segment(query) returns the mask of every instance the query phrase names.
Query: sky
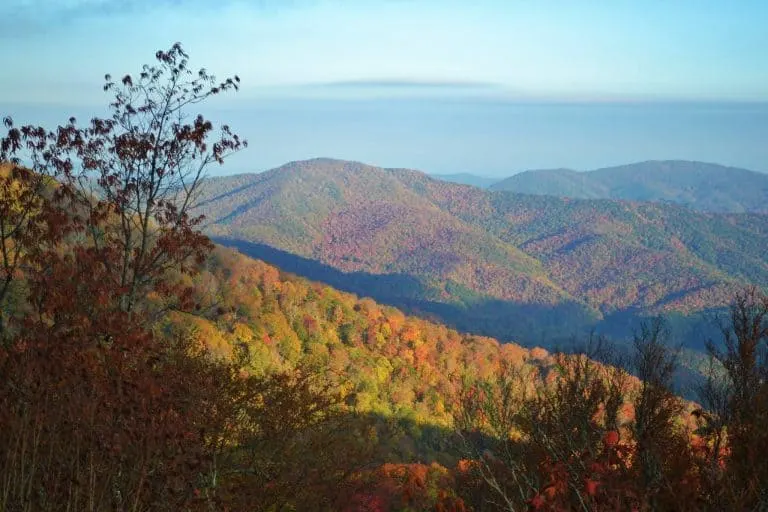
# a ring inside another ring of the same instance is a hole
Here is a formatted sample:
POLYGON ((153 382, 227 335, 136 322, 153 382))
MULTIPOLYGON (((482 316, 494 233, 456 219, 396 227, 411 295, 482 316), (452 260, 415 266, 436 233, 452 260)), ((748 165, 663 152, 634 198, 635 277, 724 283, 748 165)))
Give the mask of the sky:
MULTIPOLYGON (((226 109, 236 105, 251 108, 256 116, 266 104, 288 105, 286 115, 298 112, 303 102, 334 104, 339 101, 377 102, 419 99, 437 104, 444 101, 571 102, 594 104, 609 102, 768 102, 768 1, 676 0, 495 0, 214 0, 1 0, 0 5, 0 111, 44 117, 42 109, 85 109, 106 103, 100 87, 104 73, 119 75, 140 69, 141 64, 151 61, 155 51, 180 41, 191 56, 191 66, 204 66, 220 77, 238 73, 244 86, 238 95, 221 100, 216 108, 226 109)), ((383 141, 395 162, 408 164, 394 144, 383 141)), ((459 165, 443 166, 435 172, 467 170, 459 165)), ((609 161, 574 157, 576 163, 609 161)), ((344 145, 330 144, 327 149, 344 152, 344 145)), ((510 163, 510 169, 526 166, 526 162, 510 163)), ((481 118, 475 131, 484 129, 481 118)), ((760 153, 753 164, 760 166, 760 153)), ((254 166, 267 165, 267 158, 254 166)))

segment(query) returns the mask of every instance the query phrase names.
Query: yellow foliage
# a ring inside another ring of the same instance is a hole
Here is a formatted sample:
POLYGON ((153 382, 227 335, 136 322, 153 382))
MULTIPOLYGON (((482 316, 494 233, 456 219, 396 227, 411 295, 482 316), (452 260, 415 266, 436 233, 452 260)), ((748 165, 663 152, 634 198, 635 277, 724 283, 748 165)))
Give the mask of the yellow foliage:
POLYGON ((234 339, 240 341, 244 342, 248 342, 252 340, 254 336, 253 332, 250 327, 242 323, 239 322, 234 325, 233 332, 234 339))

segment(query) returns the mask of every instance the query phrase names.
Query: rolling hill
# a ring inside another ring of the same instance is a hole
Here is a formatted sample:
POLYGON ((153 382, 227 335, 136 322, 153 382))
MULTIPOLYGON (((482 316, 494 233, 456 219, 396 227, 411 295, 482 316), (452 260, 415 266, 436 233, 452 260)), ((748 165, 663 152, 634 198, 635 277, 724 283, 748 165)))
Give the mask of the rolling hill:
POLYGON ((683 338, 692 346, 703 341, 701 312, 726 305, 735 289, 750 283, 768 289, 768 216, 757 214, 717 214, 693 211, 673 204, 598 200, 578 200, 491 191, 435 180, 420 172, 402 169, 383 169, 352 162, 318 159, 294 163, 260 174, 216 178, 209 181, 199 211, 208 217, 206 231, 216 240, 293 272, 427 316, 440 319, 456 328, 503 339, 550 346, 593 327, 618 336, 626 336, 642 317, 663 313, 673 315, 683 338))
POLYGON ((670 202, 680 204, 702 211, 742 213, 740 212, 768 212, 768 174, 708 163, 689 161, 649 161, 638 163, 583 172, 566 169, 538 170, 522 172, 492 185, 491 190, 586 199, 621 199, 625 200, 670 202))

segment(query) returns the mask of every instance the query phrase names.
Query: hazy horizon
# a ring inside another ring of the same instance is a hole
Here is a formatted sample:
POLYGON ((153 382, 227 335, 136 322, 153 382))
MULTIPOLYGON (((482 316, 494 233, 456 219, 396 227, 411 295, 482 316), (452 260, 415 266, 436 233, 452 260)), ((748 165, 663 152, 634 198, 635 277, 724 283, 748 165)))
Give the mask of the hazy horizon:
MULTIPOLYGON (((764 172, 768 170, 768 104, 719 103, 542 103, 454 97, 441 99, 393 98, 347 100, 331 99, 270 99, 236 102, 236 96, 221 104, 202 110, 215 121, 225 121, 250 141, 250 148, 234 156, 222 167, 211 167, 211 175, 264 171, 291 161, 321 157, 354 160, 378 166, 412 168, 432 174, 467 173, 499 179, 528 169, 565 168, 588 170, 649 160, 696 160, 764 172)), ((19 122, 39 123, 51 127, 61 123, 73 114, 82 122, 98 112, 97 108, 42 105, 35 106, 5 105, 0 101, 0 110, 11 115, 19 122)))
POLYGON ((261 171, 290 161, 322 156, 359 161, 386 167, 410 167, 434 174, 469 173, 500 178, 526 169, 563 167, 586 170, 640 161, 671 159, 698 160, 768 172, 768 30, 768 3, 752 0, 726 5, 710 0, 626 2, 534 2, 438 0, 261 0, 257 2, 192 0, 182 3, 166 0, 7 0, 0 5, 0 45, 11 50, 0 54, 0 69, 9 70, 0 82, 0 113, 12 115, 17 123, 39 123, 52 128, 74 115, 83 123, 110 101, 101 91, 102 76, 139 72, 142 64, 151 62, 155 52, 179 40, 190 55, 191 68, 205 67, 218 76, 240 75, 242 90, 202 105, 200 111, 215 121, 228 123, 252 145, 215 174, 261 171))

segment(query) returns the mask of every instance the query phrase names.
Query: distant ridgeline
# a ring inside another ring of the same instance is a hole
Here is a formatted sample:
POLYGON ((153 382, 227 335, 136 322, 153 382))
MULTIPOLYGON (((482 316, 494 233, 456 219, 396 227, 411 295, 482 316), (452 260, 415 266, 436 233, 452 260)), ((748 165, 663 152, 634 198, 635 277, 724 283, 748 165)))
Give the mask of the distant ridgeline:
POLYGON ((618 199, 638 201, 663 201, 681 204, 700 211, 740 213, 745 212, 768 212, 768 174, 708 163, 687 161, 649 161, 585 172, 563 169, 525 171, 489 186, 491 190, 502 190, 520 193, 588 199, 618 199))
MULTIPOLYGON (((763 204, 755 196, 766 193, 767 175, 709 165, 681 162, 651 162, 579 175, 574 195, 635 195, 632 202, 612 199, 574 199, 503 191, 517 178, 534 184, 538 172, 525 173, 495 185, 489 190, 437 180, 413 170, 378 168, 355 162, 319 159, 292 163, 264 173, 213 178, 208 182, 198 211, 207 217, 206 232, 216 240, 292 272, 443 322, 457 329, 530 345, 560 346, 592 329, 617 338, 627 338, 643 319, 662 314, 669 319, 675 338, 698 350, 715 331, 710 314, 725 307, 738 289, 751 284, 768 290, 768 215, 756 213, 716 213, 697 210, 759 210, 763 204), (588 179, 603 185, 602 191, 586 192, 588 179), (698 209, 692 210, 671 201, 687 202, 698 209), (728 175, 728 186, 718 186, 728 175), (666 202, 639 202, 656 198, 666 202)), ((541 171, 541 175, 571 176, 572 171, 541 171)), ((542 185, 536 190, 563 195, 556 188, 542 185)))

